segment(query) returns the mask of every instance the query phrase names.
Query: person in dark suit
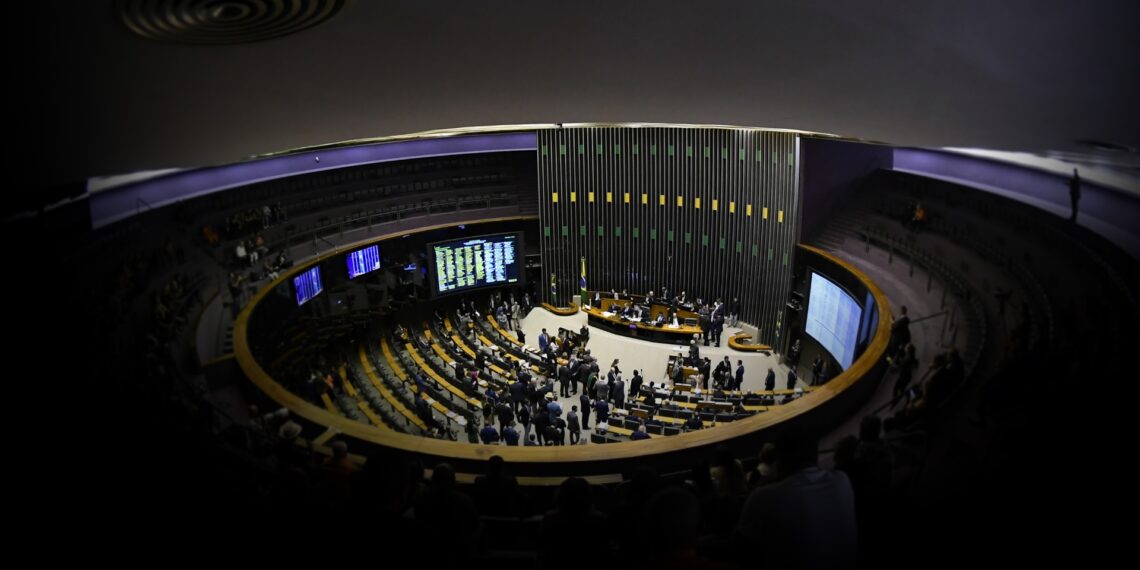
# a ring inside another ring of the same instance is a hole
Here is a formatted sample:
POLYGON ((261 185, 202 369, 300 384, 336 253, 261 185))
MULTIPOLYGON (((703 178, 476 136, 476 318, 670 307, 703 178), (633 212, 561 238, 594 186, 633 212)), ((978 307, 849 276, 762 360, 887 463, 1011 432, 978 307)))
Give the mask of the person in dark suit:
POLYGON ((656 393, 654 383, 651 381, 646 395, 643 404, 650 409, 655 413, 658 406, 656 393))
POLYGON ((895 356, 895 352, 899 350, 911 341, 911 335, 909 329, 909 324, 910 320, 907 311, 907 307, 904 305, 900 307, 900 316, 896 319, 892 325, 891 334, 891 356, 895 356))
POLYGON ((633 376, 630 382, 629 392, 630 398, 636 399, 640 394, 641 386, 643 382, 643 379, 638 370, 633 370, 633 376))
POLYGON ((600 423, 607 422, 610 408, 608 403, 606 400, 599 398, 595 403, 595 409, 597 416, 597 422, 600 423))
POLYGON ((567 416, 566 422, 570 437, 570 445, 574 445, 578 444, 580 437, 581 427, 579 423, 578 410, 578 406, 572 406, 571 412, 567 416))
POLYGON ((610 395, 614 402, 615 407, 624 409, 626 397, 624 380, 618 375, 615 380, 610 395))
POLYGON ((776 376, 772 368, 768 368, 768 371, 765 380, 764 386, 764 390, 769 391, 775 390, 776 376))
POLYGON ((517 414, 522 406, 525 399, 525 384, 520 379, 516 379, 516 381, 509 386, 509 390, 511 402, 514 412, 517 414))
POLYGON ((558 367, 559 389, 560 387, 559 395, 562 397, 570 397, 570 375, 569 368, 564 364, 560 364, 558 367))
POLYGON ((579 397, 582 411, 582 429, 588 430, 590 427, 589 421, 592 407, 588 394, 584 391, 579 397))
POLYGON ((711 309, 707 306, 701 306, 699 313, 699 325, 702 331, 703 342, 704 346, 709 346, 709 338, 711 334, 711 328, 712 324, 711 317, 711 309))
POLYGON ((735 382, 732 390, 740 390, 743 382, 745 371, 742 360, 738 360, 738 366, 736 372, 735 382))
POLYGON ((787 377, 787 389, 791 390, 795 388, 796 383, 797 379, 797 376, 794 370, 789 370, 787 377))

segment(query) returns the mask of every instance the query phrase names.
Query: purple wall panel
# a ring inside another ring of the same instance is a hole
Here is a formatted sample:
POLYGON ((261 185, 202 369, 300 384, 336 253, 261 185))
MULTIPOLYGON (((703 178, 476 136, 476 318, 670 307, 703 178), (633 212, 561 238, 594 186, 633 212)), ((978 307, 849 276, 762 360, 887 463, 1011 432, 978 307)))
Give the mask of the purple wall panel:
POLYGON ((803 138, 801 144, 803 183, 803 224, 801 234, 803 241, 809 241, 820 233, 845 195, 855 188, 863 178, 881 168, 888 169, 892 166, 892 148, 887 146, 817 139, 803 138))
MULTIPOLYGON (((894 150, 893 169, 955 182, 1014 199, 1067 218, 1070 212, 1068 177, 1047 172, 975 157, 931 150, 902 148, 894 150)), ((1140 201, 1120 191, 1103 187, 1083 180, 1078 222, 1083 226, 1101 235, 1122 248, 1135 258, 1140 259, 1140 201)))
POLYGON ((89 199, 92 226, 96 229, 131 216, 148 207, 155 208, 227 189, 294 175, 381 162, 462 154, 514 151, 537 150, 537 135, 533 132, 444 137, 372 144, 310 151, 220 166, 185 171, 92 194, 89 199))

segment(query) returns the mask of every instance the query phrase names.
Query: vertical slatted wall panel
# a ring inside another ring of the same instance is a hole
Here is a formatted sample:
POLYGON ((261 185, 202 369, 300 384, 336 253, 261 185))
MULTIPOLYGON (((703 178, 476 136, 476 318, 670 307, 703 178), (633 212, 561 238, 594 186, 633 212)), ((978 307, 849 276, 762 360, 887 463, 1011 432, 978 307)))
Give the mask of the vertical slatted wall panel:
POLYGON ((691 297, 728 300, 739 295, 743 306, 743 320, 759 327, 762 342, 777 343, 789 289, 795 244, 799 241, 800 220, 798 138, 794 134, 756 130, 656 128, 573 128, 544 130, 539 135, 538 166, 543 265, 546 273, 543 299, 564 306, 578 290, 581 257, 585 256, 589 289, 625 289, 638 294, 667 287, 673 295, 686 290, 691 297), (551 273, 556 276, 556 291, 550 290, 551 273))

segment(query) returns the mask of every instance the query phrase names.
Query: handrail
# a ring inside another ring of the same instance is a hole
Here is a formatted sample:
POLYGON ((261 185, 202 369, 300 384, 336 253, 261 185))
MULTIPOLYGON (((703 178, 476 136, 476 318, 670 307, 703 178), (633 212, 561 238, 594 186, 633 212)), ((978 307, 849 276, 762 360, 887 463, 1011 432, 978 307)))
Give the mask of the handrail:
MULTIPOLYGON (((261 289, 239 315, 234 328, 235 353, 242 370, 254 385, 272 399, 308 421, 337 429, 345 436, 387 447, 461 460, 483 461, 494 455, 499 455, 509 462, 527 464, 563 464, 633 458, 664 454, 728 441, 806 414, 836 397, 872 371, 886 354, 893 314, 886 296, 878 286, 850 263, 818 248, 801 244, 799 248, 826 258, 861 281, 873 295, 881 317, 871 341, 861 357, 827 384, 792 402, 774 408, 767 412, 710 429, 623 445, 547 447, 529 448, 452 442, 399 433, 389 433, 333 415, 287 390, 270 376, 252 354, 248 337, 250 317, 260 302, 281 282, 306 269, 309 264, 302 264, 292 268, 261 289)), ((355 246, 394 238, 409 233, 405 230, 373 238, 355 246)), ((410 233, 430 231, 446 225, 422 227, 410 233)))

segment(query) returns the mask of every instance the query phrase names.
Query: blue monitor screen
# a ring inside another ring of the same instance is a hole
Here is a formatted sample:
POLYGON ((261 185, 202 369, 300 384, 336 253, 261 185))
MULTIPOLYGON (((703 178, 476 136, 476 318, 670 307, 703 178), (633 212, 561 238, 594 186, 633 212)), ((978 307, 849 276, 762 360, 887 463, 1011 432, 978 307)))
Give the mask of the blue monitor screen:
POLYGON ((520 233, 512 233, 474 237, 429 244, 429 267, 434 275, 431 280, 434 294, 446 294, 481 287, 520 284, 523 278, 522 264, 525 254, 520 233))
POLYGON ((379 269, 381 265, 379 249, 377 245, 373 245, 350 253, 346 256, 349 278, 352 279, 370 272, 379 269))
POLYGON ((296 294, 297 304, 301 305, 310 300, 323 291, 323 286, 319 267, 314 267, 293 278, 296 294))
POLYGON ((812 272, 805 330, 823 346, 844 369, 850 367, 854 355, 862 310, 857 301, 842 288, 819 274, 812 272))

